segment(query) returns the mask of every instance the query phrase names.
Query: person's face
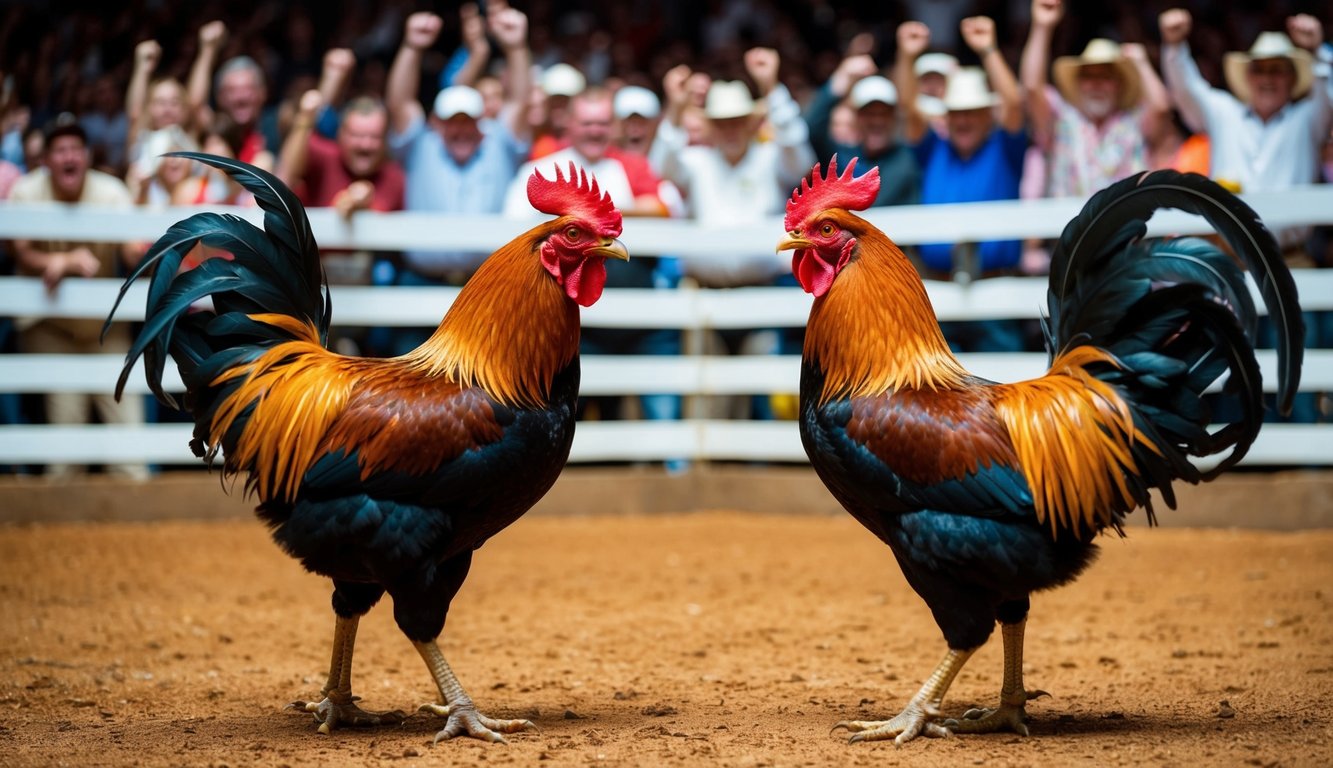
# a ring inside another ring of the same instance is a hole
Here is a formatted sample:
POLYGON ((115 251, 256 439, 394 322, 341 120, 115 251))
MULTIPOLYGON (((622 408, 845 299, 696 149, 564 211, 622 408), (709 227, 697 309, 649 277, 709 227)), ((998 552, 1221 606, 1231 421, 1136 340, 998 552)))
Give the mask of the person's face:
POLYGON ((377 171, 384 156, 385 138, 387 126, 387 116, 382 110, 371 112, 350 112, 346 114, 337 134, 337 142, 343 164, 353 178, 363 179, 373 176, 377 171))
POLYGON ((504 104, 504 93, 503 86, 497 78, 487 77, 478 81, 476 87, 483 98, 485 117, 496 118, 499 114, 504 104))
POLYGON ((221 81, 217 99, 220 108, 232 117, 235 122, 242 125, 253 125, 258 119, 266 95, 258 74, 252 70, 243 69, 230 71, 221 81))
POLYGON ((1100 120, 1112 114, 1116 109, 1123 86, 1119 75, 1114 66, 1109 64, 1090 64, 1079 67, 1076 80, 1080 101, 1079 106, 1084 115, 1093 120, 1100 120))
POLYGON ((90 164, 90 154, 84 142, 77 136, 64 135, 55 137, 46 148, 45 162, 56 198, 63 201, 73 201, 79 199, 90 164))
POLYGON ((710 120, 713 143, 728 161, 734 163, 743 158, 748 149, 753 137, 753 129, 754 123, 749 115, 743 117, 710 120))
POLYGON ((883 151, 893 143, 896 129, 895 112, 893 106, 877 101, 862 106, 856 114, 862 145, 867 152, 875 154, 883 151))
POLYGON ((981 146, 989 135, 993 124, 992 108, 984 107, 977 109, 948 111, 947 118, 950 142, 958 153, 965 158, 974 154, 981 146))
POLYGON ((948 80, 946 76, 942 73, 936 72, 926 72, 921 75, 918 81, 919 91, 923 94, 942 99, 947 88, 948 80))
POLYGON ((454 161, 460 165, 468 162, 479 148, 482 138, 480 128, 476 119, 460 113, 455 115, 440 123, 441 135, 447 152, 454 161))
POLYGON ((655 120, 635 114, 631 114, 620 121, 621 134, 626 144, 638 147, 645 147, 651 143, 654 134, 655 120))
POLYGON ((1275 113, 1291 101, 1296 78, 1295 69, 1292 62, 1284 58, 1251 60, 1247 68, 1246 77, 1250 92, 1250 105, 1255 112, 1266 118, 1275 113))
POLYGON ((568 138, 572 147, 591 162, 597 162, 601 160, 610 144, 613 121, 613 111, 611 99, 578 99, 572 102, 568 130, 568 138))
POLYGON ((150 124, 153 129, 160 129, 167 126, 183 124, 185 119, 185 94, 179 83, 175 81, 162 81, 155 84, 150 91, 147 108, 150 124))

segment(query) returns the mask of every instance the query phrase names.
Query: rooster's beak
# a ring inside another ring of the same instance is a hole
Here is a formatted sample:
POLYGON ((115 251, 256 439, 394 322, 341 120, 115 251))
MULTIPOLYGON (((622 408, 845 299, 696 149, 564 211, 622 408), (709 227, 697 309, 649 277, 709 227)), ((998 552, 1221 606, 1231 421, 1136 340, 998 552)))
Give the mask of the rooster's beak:
POLYGON ((776 249, 778 253, 787 250, 809 249, 814 246, 811 242, 795 235, 790 235, 780 241, 776 249))
POLYGON ((629 253, 623 244, 618 239, 608 238, 599 245, 589 249, 591 253, 597 254, 607 258, 613 258, 625 261, 630 259, 629 253))

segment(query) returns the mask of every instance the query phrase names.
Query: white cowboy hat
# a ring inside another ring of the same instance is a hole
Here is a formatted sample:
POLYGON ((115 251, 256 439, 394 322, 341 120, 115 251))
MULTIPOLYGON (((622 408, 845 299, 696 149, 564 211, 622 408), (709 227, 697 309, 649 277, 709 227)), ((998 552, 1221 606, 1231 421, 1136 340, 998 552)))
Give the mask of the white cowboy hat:
POLYGON ((715 81, 710 86, 706 96, 704 110, 706 117, 717 120, 743 117, 751 115, 755 109, 755 103, 746 84, 740 81, 715 81))
POLYGON ((896 88, 890 80, 878 75, 871 75, 863 78, 856 83, 851 90, 849 100, 852 107, 858 110, 867 105, 874 102, 880 102, 890 106, 896 105, 898 100, 898 93, 896 88))
POLYGON ((998 96, 989 89, 984 71, 977 67, 962 67, 950 77, 946 91, 942 100, 944 108, 948 111, 966 111, 996 106, 999 100, 998 96))
POLYGON ((1313 80, 1313 61, 1309 52, 1295 46, 1285 32, 1261 32, 1249 52, 1228 52, 1224 59, 1224 71, 1228 86, 1238 99, 1246 104, 1250 103, 1250 91, 1246 75, 1249 64, 1255 60, 1282 58, 1290 60, 1294 67, 1296 76, 1292 91, 1292 100, 1300 98, 1309 91, 1313 80))
POLYGON ((1057 58, 1053 65, 1053 80, 1065 101, 1076 106, 1079 101, 1079 93, 1077 84, 1079 69, 1085 66, 1106 64, 1114 66, 1119 75, 1122 85, 1117 107, 1122 110, 1130 109, 1138 102, 1141 90, 1140 77, 1133 63, 1124 57, 1119 44, 1103 37, 1090 40, 1080 56, 1065 56, 1057 58))

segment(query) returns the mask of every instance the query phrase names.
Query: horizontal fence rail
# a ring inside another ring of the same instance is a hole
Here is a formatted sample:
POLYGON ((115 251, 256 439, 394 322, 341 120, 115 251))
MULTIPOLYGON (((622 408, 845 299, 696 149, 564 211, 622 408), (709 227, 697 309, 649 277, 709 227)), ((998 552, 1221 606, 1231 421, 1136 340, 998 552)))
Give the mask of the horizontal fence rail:
MULTIPOLYGON (((670 459, 805 462, 795 423, 686 419, 672 422, 625 421, 580 423, 570 461, 655 461, 670 459)), ((748 288, 721 290, 683 288, 672 290, 608 289, 600 303, 582 313, 585 328, 667 328, 690 332, 744 328, 803 327, 810 309, 811 297, 795 288, 748 288)), ((677 394, 689 397, 795 393, 799 376, 799 358, 791 356, 588 356, 583 359, 582 393, 597 396, 677 394)), ((39 464, 48 462, 191 464, 189 424, 168 423, 137 426, 0 425, 0 464, 39 464)), ((947 239, 965 241, 1020 237, 1056 237, 1083 203, 1078 199, 874 209, 863 215, 903 245, 947 239)), ((325 247, 385 250, 440 248, 443 231, 450 249, 492 250, 535 223, 494 217, 457 217, 418 213, 358 214, 349 223, 327 209, 312 209, 309 216, 318 241, 325 247)), ((199 209, 175 208, 153 211, 0 204, 0 237, 92 241, 153 240, 175 222, 199 209)), ((780 217, 767 223, 714 229, 683 221, 632 219, 622 239, 632 253, 726 260, 733 254, 769 252, 782 233, 780 217)), ((10 355, 0 358, 0 393, 110 392, 124 360, 116 355, 10 355)), ((458 289, 334 287, 332 293, 334 326, 435 326, 456 296, 458 289)), ((1045 278, 998 278, 966 283, 926 281, 934 308, 942 320, 1040 317, 1046 306, 1045 278)), ((104 319, 120 290, 120 280, 66 280, 51 294, 35 278, 0 278, 0 315, 15 318, 20 327, 45 317, 104 319)), ((1244 463, 1252 465, 1333 465, 1333 426, 1267 424, 1244 463)), ((1333 188, 1319 187, 1244 196, 1272 229, 1333 222, 1333 188)), ((960 355, 969 370, 1000 382, 1041 376, 1047 364, 1044 353, 960 355)), ((1304 309, 1333 312, 1333 270, 1302 270, 1296 275, 1304 309)), ((1300 389, 1305 392, 1333 392, 1333 350, 1309 350, 1300 389)), ((1149 235, 1210 233, 1201 217, 1169 211, 1152 219, 1149 235)), ((116 317, 128 321, 143 319, 146 284, 132 286, 116 317)), ((1266 392, 1276 389, 1276 359, 1271 351, 1259 352, 1266 392)), ((147 392, 141 367, 128 379, 127 392, 139 396, 147 392)), ((173 393, 182 388, 174 366, 168 365, 163 385, 173 393)), ((254 209, 228 209, 257 224, 263 215, 254 209)))

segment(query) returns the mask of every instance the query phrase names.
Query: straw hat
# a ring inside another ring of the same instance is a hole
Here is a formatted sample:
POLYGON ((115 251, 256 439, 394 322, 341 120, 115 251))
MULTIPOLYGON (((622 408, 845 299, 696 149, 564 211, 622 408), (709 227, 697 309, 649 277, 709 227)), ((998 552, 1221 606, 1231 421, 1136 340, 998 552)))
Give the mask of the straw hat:
POLYGON ((1228 52, 1224 59, 1224 71, 1228 86, 1239 100, 1248 104, 1251 96, 1246 75, 1249 64, 1255 60, 1282 58, 1290 60, 1295 68, 1296 76, 1292 91, 1292 99, 1298 99, 1309 91, 1313 78, 1313 61, 1309 52, 1295 46, 1285 32, 1261 32, 1249 52, 1228 52))
POLYGON ((746 84, 741 81, 714 81, 706 94, 704 110, 706 116, 711 119, 729 119, 752 115, 755 109, 755 103, 746 84))
POLYGON ((948 111, 966 111, 996 106, 999 100, 998 96, 989 89, 984 71, 977 67, 963 67, 956 71, 950 78, 943 100, 943 106, 948 111))
POLYGON ((1114 66, 1120 76, 1122 86, 1117 107, 1122 110, 1130 109, 1138 102, 1141 90, 1141 82, 1134 64, 1123 56, 1120 45, 1108 39, 1098 38, 1089 41, 1081 55, 1058 57, 1053 65, 1053 79, 1064 100, 1071 104, 1077 104, 1080 98, 1077 83, 1079 69, 1084 66, 1106 64, 1114 66))

